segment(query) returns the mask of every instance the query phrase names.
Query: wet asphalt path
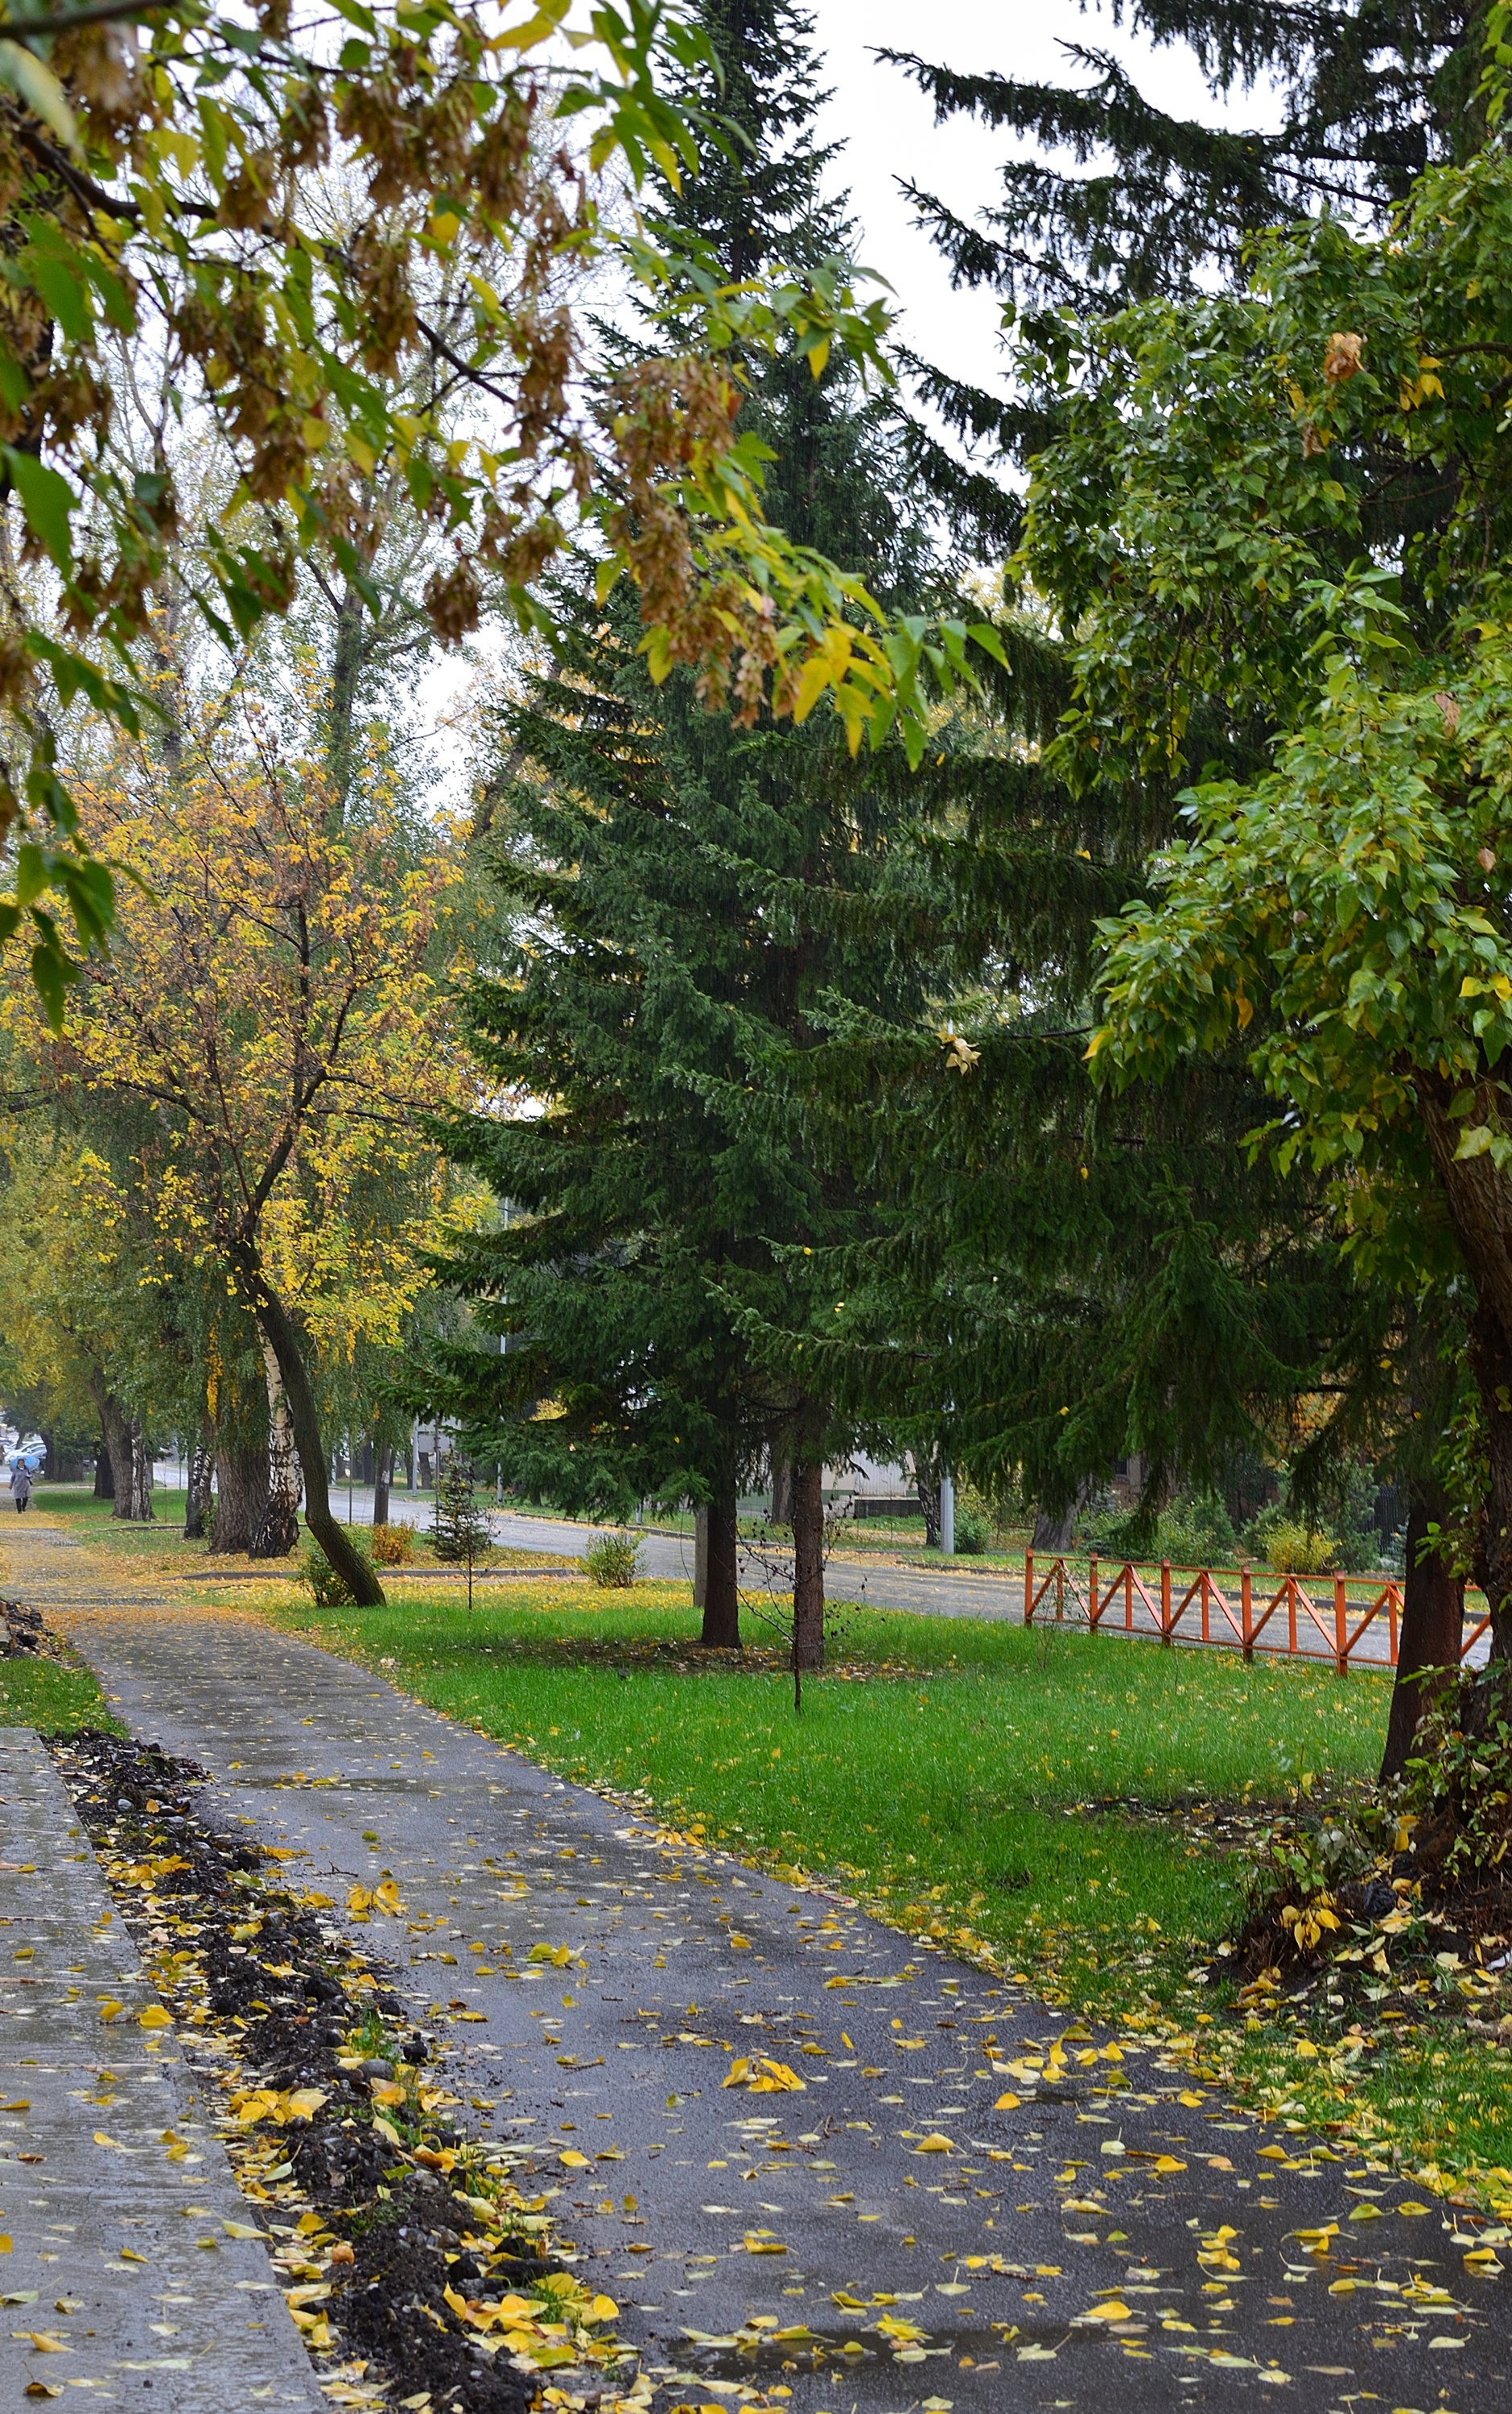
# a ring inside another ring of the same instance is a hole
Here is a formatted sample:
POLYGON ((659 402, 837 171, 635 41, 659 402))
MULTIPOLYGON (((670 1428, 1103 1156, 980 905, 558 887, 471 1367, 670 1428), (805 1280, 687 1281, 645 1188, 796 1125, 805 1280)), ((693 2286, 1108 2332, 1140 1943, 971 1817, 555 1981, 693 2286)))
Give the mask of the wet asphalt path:
POLYGON ((772 1882, 636 1819, 411 1702, 354 1665, 247 1621, 155 1611, 146 1596, 103 1600, 66 1536, 35 1527, 11 1547, 14 1589, 66 1625, 133 1732, 207 1765, 228 1814, 304 1855, 290 1871, 336 1897, 392 1872, 405 1910, 362 1936, 391 1965, 416 2016, 437 2026, 484 2126, 531 2139, 563 2229, 581 2243, 675 2404, 696 2403, 700 2377, 734 2405, 741 2383, 789 2389, 788 2414, 906 2414, 906 2409, 1169 2407, 1279 2401, 1298 2408, 1512 2414, 1507 2281, 1464 2262, 1479 2233, 1390 2174, 1235 2112, 1135 2034, 1081 2033, 1023 1989, 918 1947, 832 1899, 772 1882), (740 2060, 756 2076, 763 2056, 804 2082, 769 2094, 723 2083, 740 2060))

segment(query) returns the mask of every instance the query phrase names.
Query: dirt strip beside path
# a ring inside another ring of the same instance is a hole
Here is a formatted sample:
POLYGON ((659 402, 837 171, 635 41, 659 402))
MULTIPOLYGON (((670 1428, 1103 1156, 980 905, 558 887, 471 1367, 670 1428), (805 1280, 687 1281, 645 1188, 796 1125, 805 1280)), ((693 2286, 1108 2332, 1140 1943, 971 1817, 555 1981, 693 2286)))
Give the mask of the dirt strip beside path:
POLYGON ((313 2409, 322 2404, 305 2351, 288 2317, 261 2242, 246 2235, 247 2210, 207 2119, 210 2105, 170 2033, 141 2024, 141 2014, 161 2017, 52 1762, 33 1734, 0 1732, 0 2403, 7 2408, 86 2390, 97 2402, 140 2407, 147 2414, 208 2414, 256 2406, 313 2409))
POLYGON ((832 1899, 767 1880, 687 1839, 674 1840, 404 1698, 363 1670, 299 1640, 207 1613, 151 1617, 103 1592, 88 1559, 62 1535, 7 1531, 14 1588, 71 1634, 133 1732, 208 1766, 229 1813, 305 1856, 290 1871, 342 1900, 392 1874, 403 1912, 364 1930, 418 2015, 442 2026, 466 2090, 499 2132, 531 2138, 561 2223, 589 2249, 592 2280, 616 2296, 666 2391, 657 2407, 738 2403, 756 2386, 790 2390, 789 2414, 943 2414, 943 2409, 1220 2407, 1277 2400, 1308 2412, 1364 2406, 1512 2414, 1507 2284, 1500 2270, 1465 2266, 1475 2237, 1383 2167, 1331 2159, 1319 2142, 1260 2126, 1139 2036, 1080 2033, 1024 1990, 921 1948, 832 1899))

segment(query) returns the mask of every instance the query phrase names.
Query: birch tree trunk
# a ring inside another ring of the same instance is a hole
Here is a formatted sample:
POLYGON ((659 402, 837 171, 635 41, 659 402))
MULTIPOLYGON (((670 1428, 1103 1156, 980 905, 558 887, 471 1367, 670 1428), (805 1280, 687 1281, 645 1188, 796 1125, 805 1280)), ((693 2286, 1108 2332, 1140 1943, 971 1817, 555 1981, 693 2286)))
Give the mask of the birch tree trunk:
POLYGON ((299 1532, 297 1513, 302 1486, 292 1416, 278 1358, 265 1334, 262 1337, 269 1408, 268 1469, 268 1498, 250 1545, 249 1557, 266 1558, 286 1557, 294 1549, 299 1532))
POLYGON ((206 1438, 202 1432, 197 1435, 192 1445, 189 1462, 184 1533, 186 1539, 204 1539, 204 1510, 210 1497, 212 1459, 206 1438))

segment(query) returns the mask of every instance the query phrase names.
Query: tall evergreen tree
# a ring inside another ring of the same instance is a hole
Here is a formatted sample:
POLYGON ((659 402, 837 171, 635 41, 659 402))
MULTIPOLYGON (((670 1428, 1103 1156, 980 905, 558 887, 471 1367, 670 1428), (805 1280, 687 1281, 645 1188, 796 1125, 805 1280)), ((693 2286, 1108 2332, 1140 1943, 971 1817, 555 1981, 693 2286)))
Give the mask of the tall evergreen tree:
MULTIPOLYGON (((912 52, 880 52, 933 100, 938 124, 964 116, 1034 147, 1003 162, 1000 199, 971 220, 913 181, 905 189, 960 286, 990 290, 1012 308, 1102 312, 1157 295, 1190 294, 1219 280, 1242 283, 1247 246, 1262 231, 1329 209, 1350 219, 1387 215, 1432 163, 1465 157, 1486 136, 1478 91, 1487 7, 1476 0, 1111 0, 1109 14, 1160 48, 1185 44, 1216 98, 1265 87, 1280 100, 1277 127, 1216 126, 1173 116, 1150 100, 1126 67, 1102 48, 1066 46, 1075 80, 1038 83, 1005 71, 967 72, 912 52)), ((914 361, 919 393, 959 437, 998 457, 1032 454, 1047 434, 1042 410, 1020 393, 996 394, 914 361)), ((969 471, 917 421, 907 434, 914 469, 955 515, 971 515, 1004 550, 1012 544, 1021 504, 984 467, 969 471)))
MULTIPOLYGON (((914 1019, 924 996, 915 957, 894 938, 892 839, 902 817, 873 761, 852 762, 833 723, 740 723, 711 712, 681 674, 656 688, 639 653, 633 597, 598 602, 585 582, 562 610, 572 633, 502 716, 501 752, 523 771, 495 811, 501 881, 523 911, 519 952, 507 979, 476 984, 469 1003, 477 1055, 502 1092, 531 1100, 530 1111, 459 1128, 452 1143, 524 1217, 462 1246, 451 1271, 508 1349, 442 1352, 435 1387, 475 1449, 515 1482, 571 1507, 625 1511, 638 1497, 704 1503, 710 1522, 704 1643, 739 1643, 736 1499, 764 1463, 793 1467, 796 1660, 812 1666, 822 1654, 822 1468, 861 1429, 807 1374, 801 1348, 773 1354, 765 1340, 778 1319, 817 1327, 835 1311, 816 1270, 865 1220, 865 1195, 840 1158, 818 1159, 785 1065, 815 1045, 831 991, 870 1014, 914 1019)), ((704 18, 723 65, 726 140, 666 206, 733 280, 777 261, 805 268, 846 250, 844 204, 825 200, 810 19, 788 0, 711 0, 704 18)), ((799 350, 750 364, 749 425, 775 454, 768 489, 773 515, 796 541, 821 548, 890 602, 918 590, 924 553, 896 478, 887 423, 839 365, 820 373, 799 350)))
MULTIPOLYGON (((970 1076, 942 1084, 927 1041, 901 1034, 829 1078, 891 1125, 899 1204, 895 1241, 848 1285, 858 1311, 849 1366, 859 1395, 878 1381, 955 1404, 945 1440, 985 1472, 1011 1464, 1053 1513, 1128 1451, 1145 1458, 1147 1512, 1177 1473, 1211 1476, 1246 1439, 1281 1443, 1299 1394, 1320 1392, 1333 1410, 1304 1455, 1302 1477, 1320 1490, 1352 1452, 1383 1453, 1410 1489, 1415 1534, 1431 1523, 1435 1478, 1423 1403, 1453 1395, 1452 1369, 1427 1363, 1460 1332, 1453 1307, 1425 1318, 1385 1286, 1352 1282, 1327 1240, 1323 1186, 1301 1167, 1281 1181, 1237 1144, 1269 1112, 1238 1055, 1132 1103, 1096 1098, 1080 1062, 1093 1019, 1100 919, 1157 886, 1186 780, 1202 766, 1245 780, 1268 763, 1278 718, 1261 684, 1220 694, 1184 676, 1172 683, 1171 745, 1113 756, 1105 720, 1077 696, 1060 643, 1121 579, 1138 541, 1107 526, 1108 498, 1086 477, 1057 497, 1059 538, 1013 569, 1015 671, 980 738, 925 771, 937 857, 960 900, 962 1029, 980 1056, 970 1076), (920 1336, 911 1363, 884 1347, 890 1326, 920 1336)), ((1000 509, 975 513, 961 467, 916 432, 919 472, 955 510, 963 542, 1011 543, 1021 507, 1006 469, 1074 444, 1099 403, 1096 327, 1145 293, 1169 297, 1174 333, 1196 288, 1240 276, 1245 240, 1262 227, 1325 205, 1385 211, 1429 162, 1477 143, 1478 10, 1148 4, 1132 20, 1158 40, 1188 39, 1217 89, 1263 74, 1281 82, 1285 127, 1274 139, 1176 124, 1149 107, 1113 62, 1086 53, 1096 82, 1073 92, 899 60, 950 114, 964 110, 1096 166, 1074 175, 1042 156, 1007 167, 1002 207, 974 229, 916 194, 955 276, 1028 306, 1009 400, 921 370, 922 391, 1003 479, 1000 509)), ((1453 495, 1420 464, 1339 446, 1331 455, 1385 555, 1451 509, 1453 495)), ((1415 1557, 1409 1567, 1409 1644, 1444 1590, 1444 1569, 1415 1557)), ((1146 611, 1181 622, 1185 605, 1168 587, 1146 611)))

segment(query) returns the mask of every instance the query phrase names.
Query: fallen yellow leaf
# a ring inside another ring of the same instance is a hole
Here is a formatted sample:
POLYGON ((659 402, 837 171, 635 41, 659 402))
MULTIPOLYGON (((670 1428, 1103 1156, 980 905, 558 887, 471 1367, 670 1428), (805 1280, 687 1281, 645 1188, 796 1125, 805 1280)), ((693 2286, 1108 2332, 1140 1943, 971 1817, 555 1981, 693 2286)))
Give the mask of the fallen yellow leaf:
POLYGON ((1128 2321, 1134 2317, 1130 2310, 1117 2298, 1093 2307, 1080 2318, 1084 2320, 1109 2321, 1128 2321))
POLYGON ((1003 2094, 996 2101, 994 2109, 1020 2109, 1023 2098, 1010 2091, 1003 2094))
POLYGON ((916 2149, 919 2153, 954 2152, 952 2141, 939 2132, 933 2132, 921 2138, 916 2149))
POLYGON ((576 2150, 567 2149, 561 2152, 559 2158, 561 2165, 567 2168, 581 2169, 590 2168, 590 2158, 576 2150))

